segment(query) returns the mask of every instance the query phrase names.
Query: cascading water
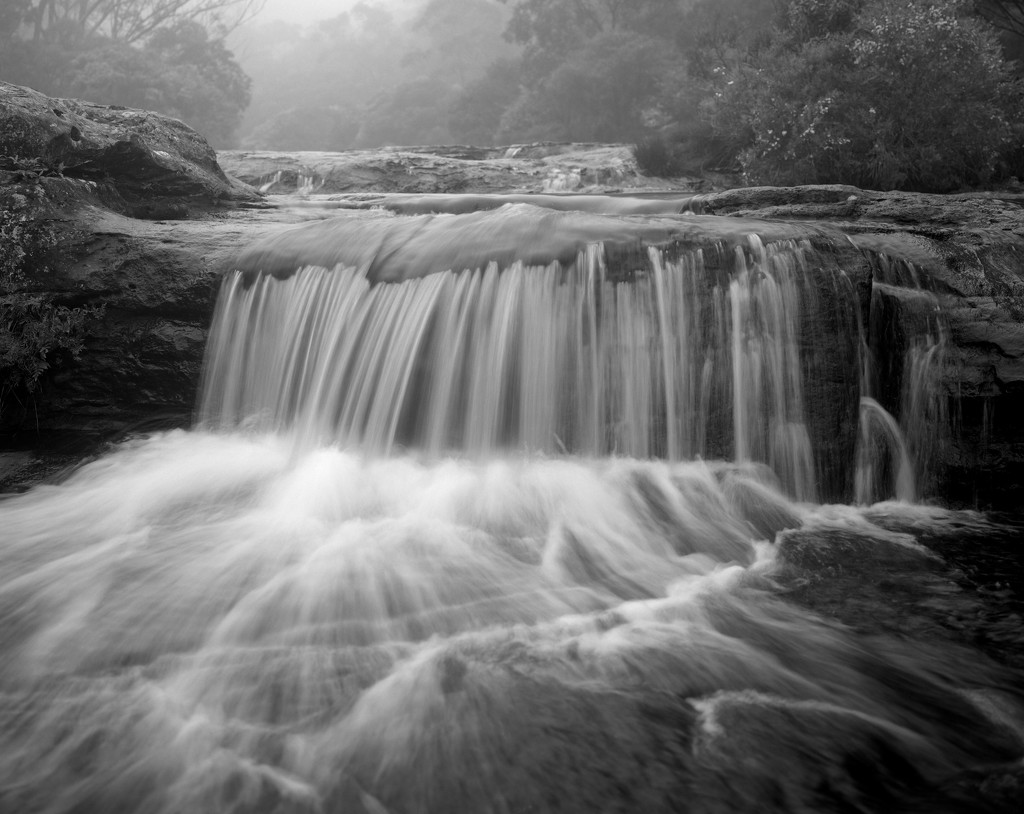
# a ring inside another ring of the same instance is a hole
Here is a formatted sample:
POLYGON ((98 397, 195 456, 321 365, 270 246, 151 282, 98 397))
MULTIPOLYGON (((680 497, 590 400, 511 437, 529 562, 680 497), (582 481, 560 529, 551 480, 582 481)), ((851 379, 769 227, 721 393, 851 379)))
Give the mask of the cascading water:
MULTIPOLYGON (((1019 757, 1021 732, 989 722, 986 713, 1014 706, 1005 694, 977 691, 996 680, 983 664, 951 663, 944 653, 858 636, 778 596, 779 546, 788 533, 853 538, 927 560, 928 554, 900 526, 932 529, 950 521, 948 512, 909 505, 869 509, 812 503, 822 494, 882 491, 891 462, 864 488, 854 465, 859 435, 870 447, 880 429, 907 460, 922 449, 899 425, 936 417, 921 396, 937 355, 910 342, 896 419, 883 404, 881 375, 859 357, 858 314, 871 302, 814 237, 715 234, 713 219, 653 217, 588 218, 580 229, 645 235, 642 250, 590 239, 539 252, 481 251, 481 227, 549 241, 582 222, 520 205, 475 216, 348 216, 302 229, 226 278, 208 349, 199 427, 131 441, 67 479, 0 503, 0 648, 0 811, 213 812, 818 811, 971 810, 971 797, 948 784, 971 769, 1019 757), (703 229, 714 233, 700 245, 686 236, 703 229), (857 428, 862 394, 869 423, 857 428)), ((986 527, 977 515, 959 513, 957 527, 986 527)))
POLYGON ((916 268, 910 262, 881 255, 876 257, 868 323, 869 346, 864 355, 862 438, 857 501, 866 503, 887 497, 886 483, 894 477, 895 493, 900 499, 915 500, 932 476, 933 462, 948 433, 948 412, 939 382, 944 371, 946 350, 946 329, 937 297, 924 285, 916 268), (889 480, 883 473, 887 468, 868 449, 894 448, 904 444, 906 460, 902 469, 889 467, 889 480))
POLYGON ((767 246, 751 234, 736 248, 711 247, 720 257, 709 269, 701 249, 667 254, 652 246, 624 280, 610 278, 600 243, 590 245, 568 264, 488 266, 470 271, 434 273, 393 285, 372 285, 360 266, 308 267, 285 279, 237 272, 226 280, 208 351, 201 423, 223 429, 245 423, 267 429, 292 431, 308 444, 335 443, 388 454, 397 447, 482 456, 511 451, 690 459, 709 456, 767 463, 792 495, 808 501, 817 497, 815 460, 804 414, 803 367, 799 346, 803 301, 815 293, 804 285, 810 243, 786 240, 767 246))

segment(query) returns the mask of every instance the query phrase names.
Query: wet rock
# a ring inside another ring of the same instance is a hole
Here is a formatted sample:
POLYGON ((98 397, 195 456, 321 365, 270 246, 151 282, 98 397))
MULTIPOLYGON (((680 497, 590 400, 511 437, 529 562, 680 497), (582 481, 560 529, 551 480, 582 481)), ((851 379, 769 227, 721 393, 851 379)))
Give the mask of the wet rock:
MULTIPOLYGON (((67 198, 67 187, 83 183, 68 179, 42 179, 27 190, 33 202, 26 212, 37 224, 44 224, 53 246, 30 269, 27 284, 31 293, 68 307, 98 309, 87 323, 84 347, 78 360, 61 359, 20 411, 12 400, 0 420, 0 431, 10 445, 39 444, 39 434, 60 436, 69 433, 94 440, 133 431, 186 426, 191 422, 206 340, 221 276, 244 245, 282 225, 265 223, 265 212, 233 210, 214 220, 150 221, 129 218, 95 204, 85 197, 67 198)), ((6 190, 0 187, 0 207, 4 204, 6 190)))
POLYGON ((163 219, 184 217, 194 208, 205 208, 229 201, 257 201, 257 193, 226 175, 218 165, 216 153, 200 135, 180 121, 159 114, 115 106, 104 106, 68 99, 54 99, 30 89, 0 82, 0 155, 24 160, 21 166, 8 161, 8 179, 17 172, 61 175, 90 182, 95 193, 103 196, 105 203, 133 216, 163 219))
POLYGON ((953 437, 938 453, 943 472, 937 491, 958 504, 1018 508, 1024 495, 1024 436, 1018 419, 1024 404, 1024 195, 1013 191, 940 195, 862 190, 838 184, 787 188, 746 188, 696 195, 689 204, 692 211, 733 217, 822 222, 843 230, 854 245, 865 252, 903 259, 913 264, 924 285, 939 295, 952 348, 947 356, 944 384, 955 421, 953 437))
POLYGON ((668 181, 643 177, 627 145, 542 144, 495 148, 435 147, 410 147, 328 152, 221 151, 218 159, 228 173, 268 193, 314 192, 319 193, 388 192, 397 193, 588 192, 635 189, 678 190, 681 186, 695 190, 704 186, 699 179, 668 181))
POLYGON ((68 353, 50 354, 51 372, 41 381, 41 389, 5 398, 0 431, 7 445, 38 445, 41 434, 59 438, 66 432, 93 439, 128 430, 188 424, 220 272, 256 228, 256 212, 241 206, 259 200, 257 193, 223 174, 206 140, 177 120, 145 112, 48 97, 28 89, 0 82, 0 209, 5 237, 0 252, 7 296, 37 299, 54 308, 79 309, 86 315, 84 346, 77 361, 68 353), (217 219, 195 219, 216 209, 217 219))

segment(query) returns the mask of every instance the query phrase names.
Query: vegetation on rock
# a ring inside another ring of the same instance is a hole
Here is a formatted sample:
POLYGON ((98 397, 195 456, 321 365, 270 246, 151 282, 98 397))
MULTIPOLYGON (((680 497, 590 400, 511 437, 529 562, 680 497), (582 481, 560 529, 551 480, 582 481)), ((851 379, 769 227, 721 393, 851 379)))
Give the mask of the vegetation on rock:
MULTIPOLYGON (((91 321, 102 316, 102 306, 70 306, 57 302, 52 293, 41 291, 39 279, 47 273, 47 257, 58 244, 58 234, 43 216, 36 198, 42 194, 37 187, 22 184, 19 192, 7 191, 0 200, 0 417, 7 419, 12 409, 25 408, 27 399, 33 399, 47 370, 80 357, 91 321)), ((39 162, 27 160, 21 172, 39 177, 39 162)))

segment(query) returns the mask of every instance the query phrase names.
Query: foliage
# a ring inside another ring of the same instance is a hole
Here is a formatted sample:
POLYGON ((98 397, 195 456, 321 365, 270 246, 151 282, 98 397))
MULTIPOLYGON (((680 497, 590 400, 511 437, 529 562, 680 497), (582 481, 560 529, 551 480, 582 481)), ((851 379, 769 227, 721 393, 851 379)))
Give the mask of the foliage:
POLYGON ((521 92, 521 68, 518 60, 504 59, 492 62, 484 76, 470 83, 454 96, 448 110, 448 129, 457 142, 487 146, 495 144, 498 131, 506 111, 515 103, 521 92))
POLYGON ((511 0, 512 15, 506 30, 506 38, 530 47, 533 53, 576 46, 581 42, 614 32, 629 31, 649 36, 662 31, 677 19, 681 4, 675 0, 511 0))
POLYGON ((89 321, 100 314, 99 309, 87 307, 71 308, 53 303, 50 297, 40 294, 0 294, 0 415, 11 397, 21 402, 21 394, 35 394, 44 374, 53 367, 80 358, 89 321))
POLYGON ((42 177, 63 177, 65 166, 62 161, 51 162, 38 157, 27 157, 0 155, 0 170, 10 172, 14 183, 32 182, 42 177))
POLYGON ((66 47, 100 39, 129 44, 143 44, 158 30, 189 21, 217 31, 222 36, 248 19, 263 6, 264 0, 4 0, 10 4, 8 11, 0 13, 0 23, 14 28, 23 27, 32 42, 57 42, 66 47))
POLYGON ((428 0, 410 24, 411 34, 409 46, 402 56, 402 67, 415 73, 411 78, 429 78, 442 80, 453 89, 459 89, 482 76, 490 64, 513 55, 518 51, 500 38, 508 15, 502 6, 488 0, 428 0))
POLYGON ((72 63, 67 93, 96 102, 155 110, 186 121, 216 146, 229 146, 234 140, 234 132, 250 99, 250 82, 220 39, 211 39, 204 28, 196 22, 184 21, 155 31, 144 50, 113 41, 85 52, 72 63))
POLYGON ((433 77, 425 77, 401 84, 388 93, 377 98, 365 111, 360 129, 356 139, 356 146, 443 144, 452 140, 447 128, 446 112, 451 100, 451 87, 441 80, 433 77))
POLYGON ((8 40, 0 50, 0 74, 8 81, 28 85, 53 96, 77 96, 96 102, 148 109, 183 119, 218 146, 229 146, 250 98, 250 82, 224 44, 223 34, 210 34, 218 18, 214 13, 253 7, 252 3, 241 0, 145 0, 129 3, 124 0, 58 0, 52 3, 23 0, 17 19, 23 24, 11 25, 16 15, 0 16, 0 42, 6 21, 8 40))
POLYGON ((594 41, 611 34, 630 33, 670 40, 681 21, 680 8, 691 4, 677 0, 500 0, 511 7, 512 13, 505 31, 505 38, 524 47, 524 70, 531 83, 541 81, 565 62, 567 56, 576 53, 594 41))
POLYGON ((1019 37, 1024 37, 1024 0, 978 0, 976 4, 978 13, 996 27, 1019 37))
POLYGON ((95 307, 70 307, 54 302, 51 295, 32 291, 28 270, 40 271, 45 255, 56 245, 56 236, 51 226, 37 220, 18 199, 24 196, 12 196, 0 209, 0 416, 11 398, 20 402, 23 396, 35 394, 46 371, 80 356, 90 321, 102 315, 102 309, 95 307))
POLYGON ((665 89, 663 78, 668 74, 673 55, 667 43, 629 32, 611 32, 594 38, 571 54, 547 77, 532 88, 528 88, 504 118, 499 135, 503 140, 522 141, 538 137, 537 126, 541 125, 547 138, 575 141, 632 141, 645 131, 647 118, 655 115, 665 89))
POLYGON ((795 0, 790 3, 786 26, 767 48, 751 53, 745 64, 719 67, 702 110, 718 134, 733 140, 746 175, 754 183, 844 182, 872 188, 942 191, 988 181, 997 173, 1001 154, 1021 132, 1020 96, 990 29, 977 19, 965 16, 964 4, 955 0, 843 0, 795 0))

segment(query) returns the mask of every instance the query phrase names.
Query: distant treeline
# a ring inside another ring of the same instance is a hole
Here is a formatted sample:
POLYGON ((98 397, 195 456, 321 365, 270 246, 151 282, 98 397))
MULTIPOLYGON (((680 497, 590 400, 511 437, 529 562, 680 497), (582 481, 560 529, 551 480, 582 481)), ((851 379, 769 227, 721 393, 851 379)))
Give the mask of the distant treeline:
POLYGON ((251 82, 225 45, 224 36, 261 6, 263 0, 0 0, 0 79, 34 88, 50 95, 80 98, 95 102, 154 110, 186 120, 215 144, 225 146, 235 141, 242 113, 249 104, 251 82))
POLYGON ((183 118, 221 147, 333 150, 390 145, 457 143, 491 145, 543 140, 632 142, 649 172, 670 175, 719 169, 743 173, 750 183, 846 182, 868 187, 946 190, 1024 176, 1024 112, 1020 60, 1024 53, 1024 0, 421 0, 417 3, 366 2, 314 26, 249 22, 230 35, 234 54, 225 45, 226 34, 261 0, 7 0, 0 17, 0 77, 53 93, 160 110, 183 118))

